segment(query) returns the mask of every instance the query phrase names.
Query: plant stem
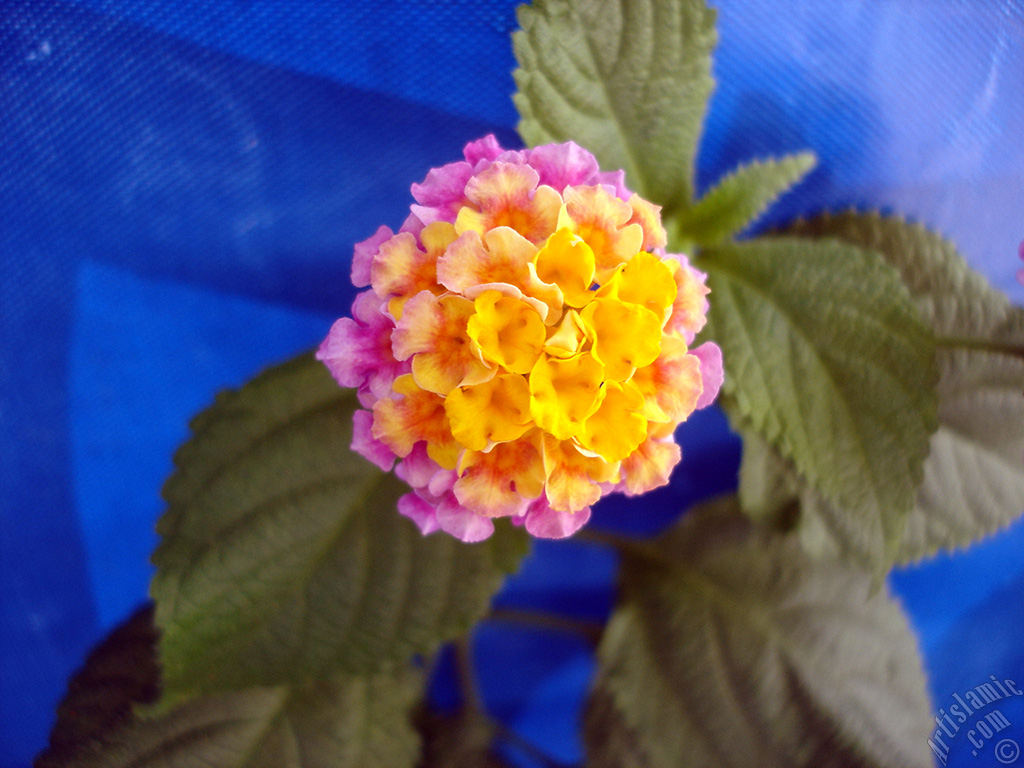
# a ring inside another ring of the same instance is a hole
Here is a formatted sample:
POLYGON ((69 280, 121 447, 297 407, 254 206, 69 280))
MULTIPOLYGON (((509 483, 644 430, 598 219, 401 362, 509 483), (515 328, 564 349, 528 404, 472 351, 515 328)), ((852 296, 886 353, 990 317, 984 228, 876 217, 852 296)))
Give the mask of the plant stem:
POLYGON ((472 634, 468 633, 454 642, 456 673, 461 694, 463 709, 472 713, 486 718, 487 714, 483 698, 480 692, 475 670, 472 647, 472 634))
POLYGON ((456 673, 462 697, 463 716, 486 726, 494 736, 508 742, 524 752, 532 759, 549 768, 568 768, 551 757, 538 747, 515 732, 503 723, 488 714, 479 687, 475 670, 472 645, 472 634, 468 633, 453 643, 455 654, 456 673))
POLYGON ((573 535, 575 539, 601 546, 614 548, 617 552, 651 562, 663 562, 664 558, 647 540, 635 539, 604 531, 584 527, 573 535))
POLYGON ((607 547, 618 549, 636 545, 637 542, 617 534, 588 527, 584 527, 574 534, 573 538, 576 540, 607 547))
POLYGON ((579 635, 594 647, 599 643, 603 630, 603 625, 599 622, 573 618, 545 612, 514 608, 493 608, 487 617, 487 620, 564 633, 579 635))
POLYGON ((960 337, 937 337, 936 342, 939 347, 964 349, 996 353, 1024 359, 1024 347, 1013 344, 983 339, 960 337))
POLYGON ((492 720, 492 726, 498 737, 526 753, 531 758, 549 768, 569 768, 547 754, 541 749, 511 729, 500 721, 492 720))

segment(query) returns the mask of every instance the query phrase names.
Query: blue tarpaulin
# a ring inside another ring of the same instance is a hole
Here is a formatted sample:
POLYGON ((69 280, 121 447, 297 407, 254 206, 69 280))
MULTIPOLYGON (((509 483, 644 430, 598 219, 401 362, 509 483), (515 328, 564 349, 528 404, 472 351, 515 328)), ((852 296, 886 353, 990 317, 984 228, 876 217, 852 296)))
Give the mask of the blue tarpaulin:
MULTIPOLYGON (((391 1, 251 0, 6 0, 0 4, 0 767, 25 766, 43 746, 66 681, 92 645, 146 598, 160 489, 190 417, 224 387, 239 385, 262 368, 317 344, 354 295, 348 281, 352 245, 385 224, 398 228, 410 203, 409 186, 431 167, 457 158, 464 143, 492 131, 507 145, 516 145, 510 34, 516 25, 514 0, 391 1)), ((809 148, 821 158, 817 171, 775 209, 769 221, 849 206, 902 212, 952 238, 973 266, 1019 303, 1017 245, 1024 236, 1024 7, 1020 0, 821 0, 810 2, 720 0, 716 81, 698 167, 702 187, 747 158, 809 148)), ((897 571, 890 578, 920 637, 936 708, 989 677, 1024 679, 1024 523, 969 549, 897 571)), ((593 662, 583 644, 488 624, 479 634, 477 656, 491 710, 560 760, 580 760, 576 718, 593 662)), ((684 460, 669 487, 642 501, 605 503, 593 524, 625 531, 655 531, 687 503, 734 485, 740 447, 719 412, 708 412, 683 426, 684 460)), ((602 619, 613 600, 611 556, 583 544, 541 543, 499 599, 503 605, 537 606, 602 619)), ((1024 704, 1006 713, 1018 738, 1024 738, 1024 704)), ((968 747, 957 745, 959 765, 976 765, 968 747)))

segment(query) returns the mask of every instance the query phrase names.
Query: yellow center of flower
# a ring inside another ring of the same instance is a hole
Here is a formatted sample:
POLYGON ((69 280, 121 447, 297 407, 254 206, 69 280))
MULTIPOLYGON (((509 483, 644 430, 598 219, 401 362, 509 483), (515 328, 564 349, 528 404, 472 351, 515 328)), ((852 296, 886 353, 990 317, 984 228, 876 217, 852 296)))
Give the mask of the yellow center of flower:
POLYGON ((402 233, 383 247, 373 266, 374 289, 397 322, 391 340, 396 361, 408 362, 410 373, 395 380, 393 397, 374 405, 374 436, 404 458, 420 440, 437 463, 459 475, 453 490, 461 503, 483 515, 519 515, 526 501, 544 494, 553 510, 575 512, 596 501, 609 484, 621 483, 631 493, 665 482, 679 452, 671 442, 672 429, 692 411, 701 391, 700 367, 678 329, 703 313, 703 288, 679 262, 640 249, 665 245, 656 208, 638 199, 626 204, 600 185, 567 187, 561 193, 537 183, 535 173, 497 162, 467 185, 467 201, 453 223, 426 226, 419 240, 402 233))
POLYGON ((565 304, 578 308, 588 303, 594 295, 590 289, 593 282, 596 262, 593 251, 582 238, 574 234, 566 227, 555 232, 538 252, 534 260, 537 276, 545 282, 556 284, 562 291, 565 304))
POLYGON ((468 337, 476 344, 485 360, 496 364, 511 373, 526 374, 531 370, 541 354, 545 339, 545 329, 537 310, 522 299, 506 296, 496 290, 487 290, 474 301, 475 313, 469 320, 467 326, 468 337))
POLYGON ((568 227, 562 226, 537 247, 530 261, 544 297, 550 299, 549 285, 563 298, 554 315, 549 309, 542 320, 537 301, 512 284, 492 283, 476 296, 465 329, 476 357, 495 369, 496 375, 486 382, 451 389, 444 402, 454 438, 469 451, 489 451, 493 445, 517 440, 534 425, 557 441, 569 441, 586 455, 598 456, 609 462, 619 462, 633 452, 647 435, 648 416, 662 412, 647 405, 644 392, 629 381, 636 371, 651 365, 661 354, 663 325, 677 293, 672 271, 659 257, 642 251, 612 271, 605 286, 595 285, 596 256, 591 247, 568 227))

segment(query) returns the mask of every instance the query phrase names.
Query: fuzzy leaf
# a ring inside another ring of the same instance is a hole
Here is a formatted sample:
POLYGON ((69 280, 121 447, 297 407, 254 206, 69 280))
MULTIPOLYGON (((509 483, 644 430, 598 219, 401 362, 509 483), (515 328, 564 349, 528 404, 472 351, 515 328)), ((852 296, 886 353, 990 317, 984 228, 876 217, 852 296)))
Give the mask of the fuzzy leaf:
POLYGON ((587 699, 583 715, 583 737, 586 755, 586 768, 652 768, 646 751, 625 721, 603 676, 598 676, 594 681, 587 699))
POLYGON ((703 0, 535 0, 532 5, 519 7, 520 30, 513 35, 513 46, 520 68, 514 73, 518 92, 513 98, 521 117, 518 131, 528 145, 573 140, 593 152, 604 170, 625 169, 627 183, 640 194, 670 211, 688 205, 693 197, 694 159, 708 100, 713 87, 710 55, 716 41, 715 14, 703 0))
POLYGON ((67 691, 57 710, 56 722, 51 732, 48 747, 34 762, 35 768, 59 768, 67 765, 68 761, 93 748, 131 720, 134 706, 153 703, 159 695, 159 671, 156 655, 157 634, 153 622, 152 605, 146 605, 121 624, 90 653, 83 666, 70 680, 67 691))
POLYGON ((426 704, 421 704, 416 714, 416 725, 422 736, 423 745, 419 768, 509 768, 507 764, 494 753, 493 746, 496 736, 494 725, 490 720, 468 710, 458 713, 444 713, 426 704))
POLYGON ((486 610, 490 598, 527 550, 526 535, 510 526, 498 526, 490 540, 468 546, 448 536, 424 536, 396 510, 396 500, 409 489, 390 473, 383 473, 350 450, 354 393, 338 388, 321 364, 306 356, 269 370, 238 391, 224 395, 194 423, 195 435, 176 456, 178 469, 165 488, 169 511, 157 527, 164 538, 153 559, 158 568, 151 590, 156 602, 165 690, 171 701, 186 695, 252 685, 271 685, 341 672, 369 672, 409 658, 461 633, 486 610))
POLYGON ((193 699, 154 719, 135 721, 112 734, 108 740, 61 764, 68 768, 389 768, 413 767, 417 760, 419 741, 410 721, 410 708, 420 694, 421 677, 411 671, 316 682, 302 688, 254 688, 193 699))
POLYGON ((781 766, 931 766, 927 741, 933 726, 922 667, 915 640, 898 605, 883 591, 873 591, 869 575, 835 561, 816 561, 803 552, 794 537, 767 533, 740 516, 735 496, 710 503, 689 514, 649 549, 623 552, 621 598, 600 645, 597 696, 610 696, 613 716, 608 716, 608 700, 590 704, 588 717, 596 717, 627 758, 642 747, 649 768, 781 766))
POLYGON ((816 164, 815 154, 808 152, 802 152, 777 159, 758 160, 742 165, 724 178, 692 207, 680 213, 676 226, 677 235, 683 240, 702 245, 714 245, 725 241, 739 233, 752 223, 780 196, 800 181, 816 164))
POLYGON ((785 461, 773 447, 752 429, 740 429, 743 445, 739 475, 738 499, 742 511, 754 520, 782 523, 782 519, 797 499, 798 480, 790 462, 785 461))
POLYGON ((989 285, 983 276, 971 270, 952 244, 936 234, 897 218, 853 212, 819 217, 793 226, 791 232, 818 237, 833 237, 878 251, 898 270, 939 341, 939 428, 931 440, 931 452, 925 464, 924 480, 897 556, 900 562, 913 561, 944 549, 963 546, 1000 529, 1019 517, 1024 507, 1024 311, 989 285))
POLYGON ((411 725, 410 707, 422 691, 422 673, 409 667, 377 675, 345 677, 292 687, 258 688, 195 699, 152 719, 138 719, 131 707, 154 701, 158 691, 157 636, 151 607, 146 607, 117 629, 91 653, 82 670, 73 678, 60 708, 48 750, 36 759, 37 768, 128 768, 262 768, 327 768, 398 768, 415 764, 420 742, 411 725))
POLYGON ((895 271, 877 254, 834 241, 817 241, 801 238, 770 238, 705 249, 697 265, 708 271, 711 290, 708 335, 721 345, 726 368, 725 391, 735 404, 736 418, 748 424, 793 463, 803 479, 849 516, 855 535, 841 542, 844 553, 880 576, 891 564, 916 494, 936 417, 934 342, 895 271))

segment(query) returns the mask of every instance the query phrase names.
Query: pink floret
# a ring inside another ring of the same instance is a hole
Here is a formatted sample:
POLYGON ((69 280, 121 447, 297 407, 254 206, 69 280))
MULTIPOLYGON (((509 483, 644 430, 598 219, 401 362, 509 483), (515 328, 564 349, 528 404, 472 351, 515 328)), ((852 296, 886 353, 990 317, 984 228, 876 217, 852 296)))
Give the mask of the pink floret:
POLYGON ((416 443, 409 454, 396 467, 396 475, 409 484, 412 488, 425 491, 434 496, 439 496, 451 489, 458 477, 453 470, 445 470, 429 457, 426 447, 426 443, 421 441, 416 443))
POLYGON ((475 166, 482 161, 492 161, 499 157, 505 150, 500 145, 496 138, 493 134, 488 134, 487 136, 467 144, 463 151, 465 159, 470 165, 475 166))
MULTIPOLYGON (((535 537, 557 539, 571 536, 589 521, 590 506, 575 512, 553 510, 546 496, 518 495, 514 482, 505 489, 501 478, 493 479, 495 496, 482 498, 455 469, 444 469, 432 456, 446 457, 451 443, 428 444, 438 428, 442 433, 450 427, 434 425, 420 433, 415 423, 402 426, 411 435, 383 429, 374 437, 375 418, 383 419, 381 408, 402 399, 404 388, 393 389, 398 378, 412 371, 411 359, 428 350, 406 343, 421 296, 433 301, 445 289, 472 300, 469 290, 478 288, 490 272, 480 267, 481 279, 456 280, 447 260, 465 252, 459 233, 484 243, 479 232, 512 226, 524 240, 541 242, 556 226, 558 194, 571 210, 569 188, 599 193, 598 186, 628 204, 632 217, 622 228, 643 233, 641 250, 651 251, 668 264, 678 290, 664 329, 691 344, 705 323, 708 306, 705 276, 690 266, 686 256, 665 254, 666 236, 659 207, 635 197, 626 186, 624 171, 601 172, 594 155, 573 142, 516 150, 504 150, 492 134, 464 146, 464 160, 433 169, 410 190, 415 201, 397 236, 386 226, 355 246, 352 262, 352 282, 359 288, 378 285, 355 296, 350 317, 337 320, 316 354, 341 386, 354 388, 364 409, 354 412, 351 448, 384 471, 392 470, 412 488, 398 500, 398 512, 413 521, 424 535, 441 530, 464 542, 478 542, 493 535, 495 517, 507 517, 535 537), (394 237, 397 243, 381 247, 394 237)), ((660 428, 645 439, 607 482, 597 483, 603 494, 617 490, 633 495, 667 483, 669 473, 681 455, 670 428, 660 428)), ((691 350, 684 366, 690 377, 678 384, 685 387, 685 409, 706 407, 716 399, 724 380, 720 347, 709 341, 691 350), (698 361, 702 388, 694 381, 698 361)), ((431 362, 417 373, 429 372, 436 361, 425 357, 420 362, 431 362)), ((525 452, 523 460, 541 460, 534 450, 525 452)), ((495 235, 495 248, 505 242, 495 235)))
POLYGON ((424 535, 428 535, 440 529, 437 520, 436 508, 433 504, 421 498, 415 493, 408 493, 399 498, 397 505, 398 512, 413 521, 424 535))
POLYGON ((473 166, 466 162, 455 162, 430 170, 422 184, 411 184, 412 195, 419 205, 411 205, 411 210, 424 225, 439 221, 454 222, 456 215, 465 202, 464 188, 474 172, 473 166))
POLYGON ((356 410, 353 415, 353 439, 350 447, 365 458, 385 472, 390 471, 396 458, 395 454, 383 443, 372 436, 373 413, 369 411, 363 410, 356 410))
POLYGON ((622 170, 598 173, 595 182, 609 188, 617 198, 628 201, 633 193, 625 186, 625 172, 622 170))
POLYGON ((492 519, 478 514, 461 505, 456 498, 453 492, 449 491, 437 502, 436 513, 437 523, 441 529, 464 542, 469 543, 481 541, 488 538, 493 534, 494 526, 492 519))
POLYGON ((391 229, 382 225, 371 237, 355 245, 353 254, 351 278, 354 286, 361 288, 369 286, 371 281, 370 270, 372 261, 382 243, 391 238, 394 234, 391 229))
POLYGON ((530 534, 539 538, 557 539, 566 538, 572 535, 587 523, 591 515, 590 507, 586 507, 574 513, 557 511, 551 508, 546 499, 543 495, 531 503, 523 516, 512 518, 512 522, 518 525, 524 525, 530 534))
POLYGON ((711 404, 717 397, 724 379, 724 369, 721 349, 714 342, 706 342, 691 350, 690 353, 699 359, 701 364, 701 376, 703 387, 702 392, 696 403, 695 409, 702 409, 711 404))
POLYGON ((413 487, 413 493, 405 496, 399 501, 399 511, 418 525, 424 534, 438 530, 442 530, 465 542, 475 542, 488 538, 494 531, 493 520, 483 517, 461 505, 452 490, 457 477, 454 471, 444 469, 428 456, 425 442, 418 442, 409 454, 395 468, 396 475, 413 487))
POLYGON ((597 162, 593 155, 573 142, 562 144, 555 144, 540 146, 529 151, 527 163, 538 172, 541 184, 549 185, 561 193, 566 186, 592 184, 598 180, 599 170, 597 162))
POLYGON ((391 335, 394 325, 390 317, 381 312, 381 301, 370 290, 357 295, 352 307, 353 319, 342 318, 335 322, 316 354, 316 358, 324 363, 340 386, 357 388, 359 400, 364 407, 371 407, 376 400, 389 394, 395 377, 411 370, 409 363, 396 361, 391 349, 391 335))
MULTIPOLYGON (((1020 269, 1017 273, 1017 277, 1018 281, 1021 285, 1024 285, 1024 269, 1020 269)), ((1018 251, 1019 257, 1024 261, 1024 241, 1022 241, 1019 246, 1018 251)))

